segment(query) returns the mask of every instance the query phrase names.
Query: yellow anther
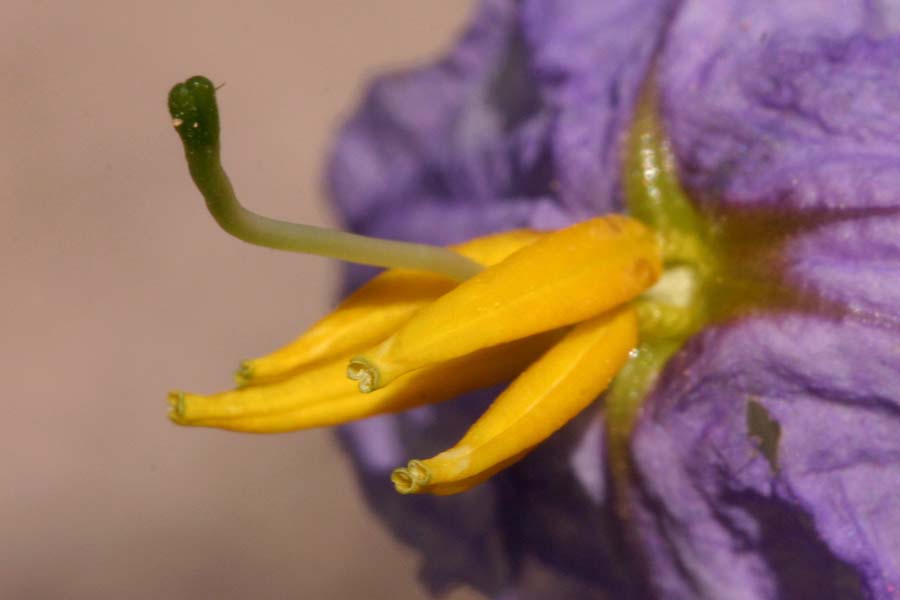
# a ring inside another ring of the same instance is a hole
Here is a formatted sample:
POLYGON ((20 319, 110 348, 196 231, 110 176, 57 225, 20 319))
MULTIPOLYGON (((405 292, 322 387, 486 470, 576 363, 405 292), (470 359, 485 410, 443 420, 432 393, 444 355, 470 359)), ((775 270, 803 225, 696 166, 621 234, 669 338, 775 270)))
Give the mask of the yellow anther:
POLYGON ((637 221, 621 215, 612 215, 586 221, 546 235, 503 261, 468 280, 418 312, 400 329, 371 352, 362 353, 354 366, 358 374, 365 369, 371 370, 364 379, 383 386, 407 372, 491 346, 585 320, 633 299, 657 280, 661 272, 660 252, 655 234, 637 221))
MULTIPOLYGON (((351 355, 386 338, 423 306, 431 302, 457 285, 452 279, 429 273, 401 270, 391 270, 378 276, 351 295, 334 311, 316 323, 300 337, 288 345, 264 357, 244 361, 236 376, 239 385, 270 383, 290 374, 294 371, 345 354, 351 355)), ((347 369, 344 363, 342 372, 347 369)))
POLYGON ((461 492, 483 481, 494 473, 516 461, 588 406, 607 386, 629 358, 629 353, 638 343, 638 325, 635 311, 629 307, 623 307, 593 318, 578 325, 516 379, 454 447, 430 459, 413 461, 405 468, 397 469, 391 477, 398 492, 448 494, 461 492))
POLYGON ((346 355, 299 371, 284 379, 270 384, 249 386, 236 390, 210 395, 201 395, 186 393, 170 394, 170 403, 175 409, 171 419, 181 424, 195 424, 203 421, 255 416, 260 416, 292 410, 307 403, 326 400, 346 394, 359 395, 355 385, 348 381, 344 373, 346 366, 346 355))
POLYGON ((487 480, 497 473, 516 463, 529 453, 529 449, 495 465, 471 477, 460 479, 454 482, 436 486, 429 486, 431 475, 429 470, 424 465, 424 461, 416 460, 411 460, 406 468, 395 469, 391 475, 391 480, 394 484, 397 492, 405 495, 425 492, 437 495, 450 495, 466 491, 487 480))
MULTIPOLYGON (((452 279, 426 272, 392 269, 376 277, 347 298, 331 313, 312 326, 308 331, 288 345, 266 356, 243 362, 236 376, 238 385, 261 384, 276 381, 298 369, 346 354, 351 355, 380 342, 394 332, 420 309, 455 287, 458 283, 452 279)), ((492 265, 539 238, 543 234, 532 230, 516 230, 475 239, 453 247, 455 251, 484 265, 492 265)), ((341 376, 346 368, 346 361, 341 376)))
POLYGON ((336 425, 378 414, 394 412, 446 400, 466 392, 511 380, 560 338, 562 331, 551 332, 491 348, 417 371, 399 379, 390 386, 371 394, 360 394, 352 383, 342 376, 345 362, 332 361, 328 365, 299 374, 284 382, 265 386, 255 386, 208 397, 174 393, 170 398, 172 409, 171 418, 179 424, 211 427, 248 432, 278 432, 336 425))

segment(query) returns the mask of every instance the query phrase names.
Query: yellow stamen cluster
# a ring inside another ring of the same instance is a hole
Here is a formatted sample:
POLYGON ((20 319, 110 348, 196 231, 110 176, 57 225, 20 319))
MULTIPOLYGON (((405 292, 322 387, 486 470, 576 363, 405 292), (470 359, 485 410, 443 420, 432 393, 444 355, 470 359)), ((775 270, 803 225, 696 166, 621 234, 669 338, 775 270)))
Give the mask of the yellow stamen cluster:
POLYGON ((174 87, 168 99, 174 126, 183 142, 189 170, 213 217, 226 231, 247 242, 278 249, 315 254, 392 268, 369 282, 291 344, 267 356, 244 362, 237 376, 238 389, 214 396, 170 393, 171 418, 175 423, 250 432, 277 432, 327 426, 447 400, 465 392, 514 380, 454 447, 426 460, 412 460, 391 475, 399 493, 453 494, 470 488, 521 458, 585 408, 606 389, 604 409, 611 476, 621 493, 629 476, 629 439, 643 402, 669 358, 702 327, 763 309, 809 307, 839 314, 841 310, 792 288, 780 275, 780 249, 792 233, 810 226, 774 211, 700 213, 678 182, 674 156, 659 116, 657 95, 651 73, 640 94, 624 153, 623 192, 631 217, 610 214, 549 233, 521 230, 479 238, 450 249, 371 238, 269 219, 242 207, 220 162, 218 111, 213 83, 198 76, 174 87))
MULTIPOLYGON (((649 194, 667 171, 656 168, 658 130, 652 120, 637 118, 637 124, 648 123, 646 136, 639 127, 637 154, 643 162, 633 169, 631 196, 649 200, 635 204, 637 216, 657 229, 652 231, 635 219, 619 215, 595 218, 549 234, 520 230, 480 238, 450 249, 371 238, 275 220, 254 213, 240 204, 221 163, 219 119, 214 84, 204 77, 194 77, 172 88, 168 100, 174 128, 182 140, 190 173, 212 216, 228 233, 253 244, 393 268, 369 282, 294 342, 270 355, 243 363, 237 375, 238 389, 209 396, 173 392, 169 397, 171 419, 178 424, 251 432, 278 432, 327 426, 447 400, 465 392, 514 380, 454 447, 427 460, 414 460, 391 475, 398 492, 448 494, 465 491, 516 461, 588 406, 619 373, 654 373, 640 361, 629 360, 638 344, 638 311, 643 336, 649 323, 656 332, 683 334, 694 320, 684 318, 677 302, 632 302, 660 278, 663 267, 660 248, 688 248, 677 236, 657 234, 691 223, 682 211, 673 213, 672 223, 659 221, 669 203, 661 194, 649 194)), ((638 358, 662 356, 642 340, 638 358)), ((670 277, 661 294, 679 281, 670 277)), ((635 405, 618 401, 612 408, 635 405)))
POLYGON ((408 270, 390 270, 372 280, 290 345, 267 356, 244 363, 238 375, 239 389, 211 396, 176 393, 170 394, 171 418, 175 423, 254 432, 275 432, 327 426, 446 400, 465 392, 516 379, 454 447, 428 460, 414 460, 391 475, 398 492, 450 494, 467 490, 517 460, 588 406, 609 384, 638 343, 638 322, 631 301, 659 279, 662 268, 657 236, 637 221, 618 214, 586 221, 555 232, 513 231, 476 239, 453 249, 488 268, 461 283, 440 275, 408 270))

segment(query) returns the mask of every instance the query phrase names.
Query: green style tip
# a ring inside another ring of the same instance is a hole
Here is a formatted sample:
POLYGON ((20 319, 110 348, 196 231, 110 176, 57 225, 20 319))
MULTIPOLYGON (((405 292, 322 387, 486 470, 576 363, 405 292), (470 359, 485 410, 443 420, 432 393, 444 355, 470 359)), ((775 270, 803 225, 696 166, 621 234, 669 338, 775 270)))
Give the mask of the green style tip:
POLYGON ((218 111, 215 95, 216 87, 208 78, 201 76, 194 76, 174 86, 168 95, 168 106, 173 125, 184 143, 186 152, 218 150, 220 129, 218 111))
POLYGON ((242 206, 221 163, 220 146, 220 125, 215 86, 207 77, 195 76, 172 87, 168 97, 168 106, 173 125, 182 140, 190 176, 205 200, 209 211, 219 225, 228 233, 246 242, 275 249, 328 256, 342 260, 383 267, 433 271, 461 281, 481 271, 482 265, 445 248, 375 238, 272 219, 255 213, 242 206))

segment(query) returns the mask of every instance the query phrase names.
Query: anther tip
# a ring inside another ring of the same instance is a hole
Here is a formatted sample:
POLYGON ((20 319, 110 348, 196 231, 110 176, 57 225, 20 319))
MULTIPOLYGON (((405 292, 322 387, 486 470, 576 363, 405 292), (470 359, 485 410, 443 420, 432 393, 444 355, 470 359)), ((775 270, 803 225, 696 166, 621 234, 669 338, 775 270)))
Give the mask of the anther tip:
POLYGON ((429 468, 422 461, 413 459, 408 462, 407 471, 417 485, 421 486, 428 485, 431 479, 431 473, 429 468))
POLYGON ((406 468, 398 468, 393 471, 391 475, 391 480, 395 487, 395 489, 398 493, 406 495, 416 493, 419 489, 416 483, 409 473, 406 468))
POLYGON ((366 359, 362 357, 356 357, 350 360, 347 370, 347 378, 358 382, 359 391, 363 393, 369 393, 378 388, 380 383, 378 369, 366 359))
POLYGON ((242 361, 234 375, 234 378, 238 387, 242 387, 250 384, 254 377, 254 370, 251 361, 242 361))
POLYGON ((185 396, 184 392, 178 391, 173 391, 168 394, 167 399, 170 409, 168 415, 170 419, 177 423, 183 423, 185 412, 185 396))
POLYGON ((431 473, 428 467, 421 461, 415 459, 408 462, 407 467, 395 469, 390 476, 397 492, 404 495, 418 493, 422 488, 430 483, 431 477, 431 473))

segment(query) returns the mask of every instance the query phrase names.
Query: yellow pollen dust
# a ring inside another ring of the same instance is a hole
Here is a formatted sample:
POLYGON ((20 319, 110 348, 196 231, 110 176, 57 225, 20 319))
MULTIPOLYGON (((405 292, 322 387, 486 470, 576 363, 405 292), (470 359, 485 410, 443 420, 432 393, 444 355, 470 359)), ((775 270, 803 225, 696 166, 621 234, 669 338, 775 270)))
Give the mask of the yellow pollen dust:
POLYGON ((452 249, 487 268, 461 283, 440 275, 401 269, 389 270, 369 282, 292 343, 272 354, 243 363, 237 377, 238 389, 208 396, 177 392, 170 394, 170 418, 178 424, 254 432, 277 432, 328 426, 447 400, 468 391, 513 381, 454 447, 428 459, 413 460, 390 477, 400 493, 454 494, 471 488, 521 458, 584 409, 604 391, 638 345, 638 318, 632 301, 659 280, 662 270, 658 236, 638 221, 622 215, 608 215, 548 233, 520 230, 479 238, 452 249))

